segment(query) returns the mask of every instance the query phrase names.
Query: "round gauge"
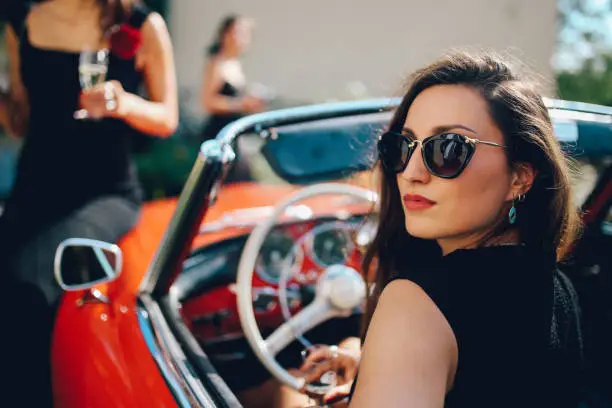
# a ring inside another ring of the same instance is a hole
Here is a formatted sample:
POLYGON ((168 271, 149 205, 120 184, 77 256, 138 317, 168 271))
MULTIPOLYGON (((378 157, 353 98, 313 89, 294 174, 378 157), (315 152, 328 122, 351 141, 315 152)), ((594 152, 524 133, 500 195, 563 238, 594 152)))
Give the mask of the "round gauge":
POLYGON ((329 228, 316 233, 313 238, 312 245, 312 251, 315 259, 314 260, 322 266, 328 266, 341 263, 344 263, 349 254, 351 247, 351 242, 347 233, 345 230, 334 228, 329 228))
POLYGON ((293 270, 298 262, 301 258, 301 253, 298 248, 291 254, 294 244, 294 240, 282 230, 273 230, 266 238, 260 250, 256 265, 256 271, 260 278, 269 283, 277 284, 285 267, 293 270), (295 252, 298 252, 297 257, 295 252))

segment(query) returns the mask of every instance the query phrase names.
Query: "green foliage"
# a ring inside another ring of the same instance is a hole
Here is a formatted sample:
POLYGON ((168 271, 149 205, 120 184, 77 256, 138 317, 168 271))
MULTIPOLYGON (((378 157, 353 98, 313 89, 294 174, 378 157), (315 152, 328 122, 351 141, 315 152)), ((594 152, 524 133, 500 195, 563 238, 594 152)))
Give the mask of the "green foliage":
POLYGON ((564 99, 608 105, 612 106, 612 55, 611 51, 612 36, 608 29, 609 17, 612 12, 612 0, 558 0, 558 38, 556 68, 557 89, 559 97, 564 99))
POLYGON ((612 106, 612 54, 607 54, 585 60, 579 70, 575 71, 562 71, 557 74, 558 93, 561 98, 571 100, 594 103, 603 105, 612 106))

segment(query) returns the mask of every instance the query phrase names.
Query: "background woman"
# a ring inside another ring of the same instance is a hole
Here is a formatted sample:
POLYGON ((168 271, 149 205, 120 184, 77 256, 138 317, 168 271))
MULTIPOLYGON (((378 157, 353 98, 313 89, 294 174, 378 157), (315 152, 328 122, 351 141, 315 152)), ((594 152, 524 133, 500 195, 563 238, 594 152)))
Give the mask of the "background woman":
POLYGON ((202 141, 214 138, 224 126, 244 115, 261 111, 265 106, 264 100, 247 92, 247 82, 241 65, 240 58, 247 49, 251 41, 252 22, 246 18, 235 15, 231 15, 224 18, 220 24, 214 41, 208 50, 209 59, 205 69, 202 92, 202 106, 210 115, 203 129, 202 136, 202 141))

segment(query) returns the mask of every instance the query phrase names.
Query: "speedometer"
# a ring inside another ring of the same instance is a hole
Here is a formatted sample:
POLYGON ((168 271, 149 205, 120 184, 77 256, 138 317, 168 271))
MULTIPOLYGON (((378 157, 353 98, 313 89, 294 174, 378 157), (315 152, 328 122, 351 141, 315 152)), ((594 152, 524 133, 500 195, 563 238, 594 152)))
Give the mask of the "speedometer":
POLYGON ((349 254, 351 246, 351 241, 346 230, 334 228, 329 228, 319 232, 314 235, 312 245, 312 251, 316 262, 325 267, 336 264, 344 263, 349 254))
MULTIPOLYGON (((294 246, 294 240, 288 234, 281 230, 273 230, 266 238, 261 248, 256 264, 256 271, 260 278, 269 283, 276 284, 279 280, 284 269, 293 270, 301 260, 302 256, 301 251, 298 247, 292 254, 292 249, 294 246)), ((291 274, 290 271, 285 273, 291 274)))

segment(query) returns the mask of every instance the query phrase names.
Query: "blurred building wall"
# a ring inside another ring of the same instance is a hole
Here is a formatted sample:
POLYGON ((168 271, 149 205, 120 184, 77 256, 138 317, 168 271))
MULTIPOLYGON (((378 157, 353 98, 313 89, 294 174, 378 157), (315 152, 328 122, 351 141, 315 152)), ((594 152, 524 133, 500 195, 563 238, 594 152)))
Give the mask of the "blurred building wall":
POLYGON ((556 0, 328 0, 294 1, 290 0, 170 0, 169 26, 175 47, 179 83, 189 101, 189 106, 197 111, 197 107, 206 47, 211 41, 220 19, 227 13, 239 13, 252 17, 256 22, 253 45, 244 59, 248 80, 267 85, 281 97, 293 101, 316 102, 327 100, 396 95, 404 77, 408 72, 433 59, 449 48, 465 46, 491 48, 502 52, 509 50, 541 75, 549 95, 555 90, 551 61, 556 41, 556 0))

